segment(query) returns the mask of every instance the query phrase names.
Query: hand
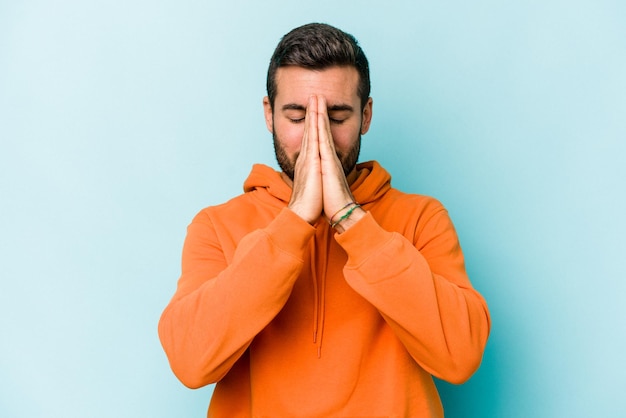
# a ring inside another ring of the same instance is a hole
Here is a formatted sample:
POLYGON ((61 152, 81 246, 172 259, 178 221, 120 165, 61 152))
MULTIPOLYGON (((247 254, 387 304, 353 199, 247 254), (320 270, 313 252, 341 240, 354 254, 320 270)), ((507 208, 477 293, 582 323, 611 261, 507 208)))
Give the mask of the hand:
POLYGON ((318 98, 315 96, 310 96, 305 115, 305 124, 303 138, 301 145, 300 153, 295 164, 292 195, 288 207, 299 216, 311 224, 316 223, 322 212, 322 186, 321 165, 319 147, 318 122, 318 98))
POLYGON ((349 185, 345 176, 341 162, 337 155, 331 130, 325 97, 319 96, 317 106, 317 123, 319 143, 319 152, 321 163, 321 167, 323 198, 323 210, 324 214, 328 219, 347 204, 354 201, 349 185))
MULTIPOLYGON (((345 206, 354 200, 340 160, 337 155, 331 130, 326 101, 323 96, 311 96, 308 103, 305 118, 305 125, 301 149, 295 165, 292 196, 288 208, 311 224, 315 224, 323 213, 329 221, 334 214, 336 220, 351 208, 345 206), (345 207, 345 211, 340 210, 345 207)), ((343 232, 362 217, 365 213, 362 209, 358 208, 352 212, 351 216, 336 227, 339 232, 343 232)))

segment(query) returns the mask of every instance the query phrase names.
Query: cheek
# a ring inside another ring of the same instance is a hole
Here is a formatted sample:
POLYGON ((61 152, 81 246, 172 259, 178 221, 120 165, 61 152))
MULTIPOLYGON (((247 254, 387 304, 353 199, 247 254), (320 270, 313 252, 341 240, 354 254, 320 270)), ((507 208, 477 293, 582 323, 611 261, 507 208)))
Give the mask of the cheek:
POLYGON ((336 126, 331 128, 331 132, 333 136, 333 140, 336 148, 342 150, 346 150, 352 147, 353 144, 357 139, 360 131, 353 126, 336 126))
POLYGON ((283 123, 279 123, 274 125, 275 133, 277 137, 281 143, 290 154, 300 150, 304 129, 304 124, 283 123))

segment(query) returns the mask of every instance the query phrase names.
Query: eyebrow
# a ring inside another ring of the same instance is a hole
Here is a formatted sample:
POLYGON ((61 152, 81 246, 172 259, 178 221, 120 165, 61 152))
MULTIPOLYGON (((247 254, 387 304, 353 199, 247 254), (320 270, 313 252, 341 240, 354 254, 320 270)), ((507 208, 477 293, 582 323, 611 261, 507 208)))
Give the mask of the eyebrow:
POLYGON ((347 104, 338 104, 328 107, 328 111, 330 112, 335 111, 347 111, 351 112, 355 109, 351 106, 347 104))
MULTIPOLYGON (((349 112, 355 111, 353 107, 347 104, 336 104, 327 108, 328 112, 347 111, 351 111, 349 112)), ((282 106, 282 110, 289 110, 306 111, 306 107, 302 105, 294 103, 289 103, 282 106)))
POLYGON ((291 110, 306 111, 306 107, 295 103, 289 103, 282 106, 282 110, 291 110))

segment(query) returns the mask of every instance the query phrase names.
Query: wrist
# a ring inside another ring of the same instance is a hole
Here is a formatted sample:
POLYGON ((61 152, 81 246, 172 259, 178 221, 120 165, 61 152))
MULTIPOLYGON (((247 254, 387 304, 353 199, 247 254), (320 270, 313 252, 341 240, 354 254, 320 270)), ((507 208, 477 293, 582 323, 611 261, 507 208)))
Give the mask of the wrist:
POLYGON ((302 205, 294 204, 290 203, 287 207, 289 210, 311 225, 315 224, 319 218, 320 214, 318 212, 317 214, 307 207, 302 205))
POLYGON ((346 230, 364 216, 365 212, 358 203, 354 202, 350 202, 339 210, 332 216, 330 217, 329 222, 332 228, 341 233, 346 230))
POLYGON ((351 201, 347 203, 327 218, 330 225, 332 226, 335 222, 338 219, 346 212, 350 210, 353 206, 357 205, 357 203, 351 200, 351 201))

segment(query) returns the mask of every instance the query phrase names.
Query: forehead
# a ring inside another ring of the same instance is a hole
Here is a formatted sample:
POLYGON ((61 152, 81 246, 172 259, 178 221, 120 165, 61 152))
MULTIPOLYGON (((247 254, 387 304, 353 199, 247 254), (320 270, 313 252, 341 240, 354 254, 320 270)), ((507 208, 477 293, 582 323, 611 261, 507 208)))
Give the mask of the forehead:
POLYGON ((335 66, 319 70, 315 70, 294 66, 280 67, 276 73, 276 80, 277 92, 275 100, 277 104, 291 103, 306 104, 312 94, 323 95, 326 99, 329 105, 341 103, 355 103, 359 101, 358 92, 359 75, 356 69, 350 66, 335 66))

